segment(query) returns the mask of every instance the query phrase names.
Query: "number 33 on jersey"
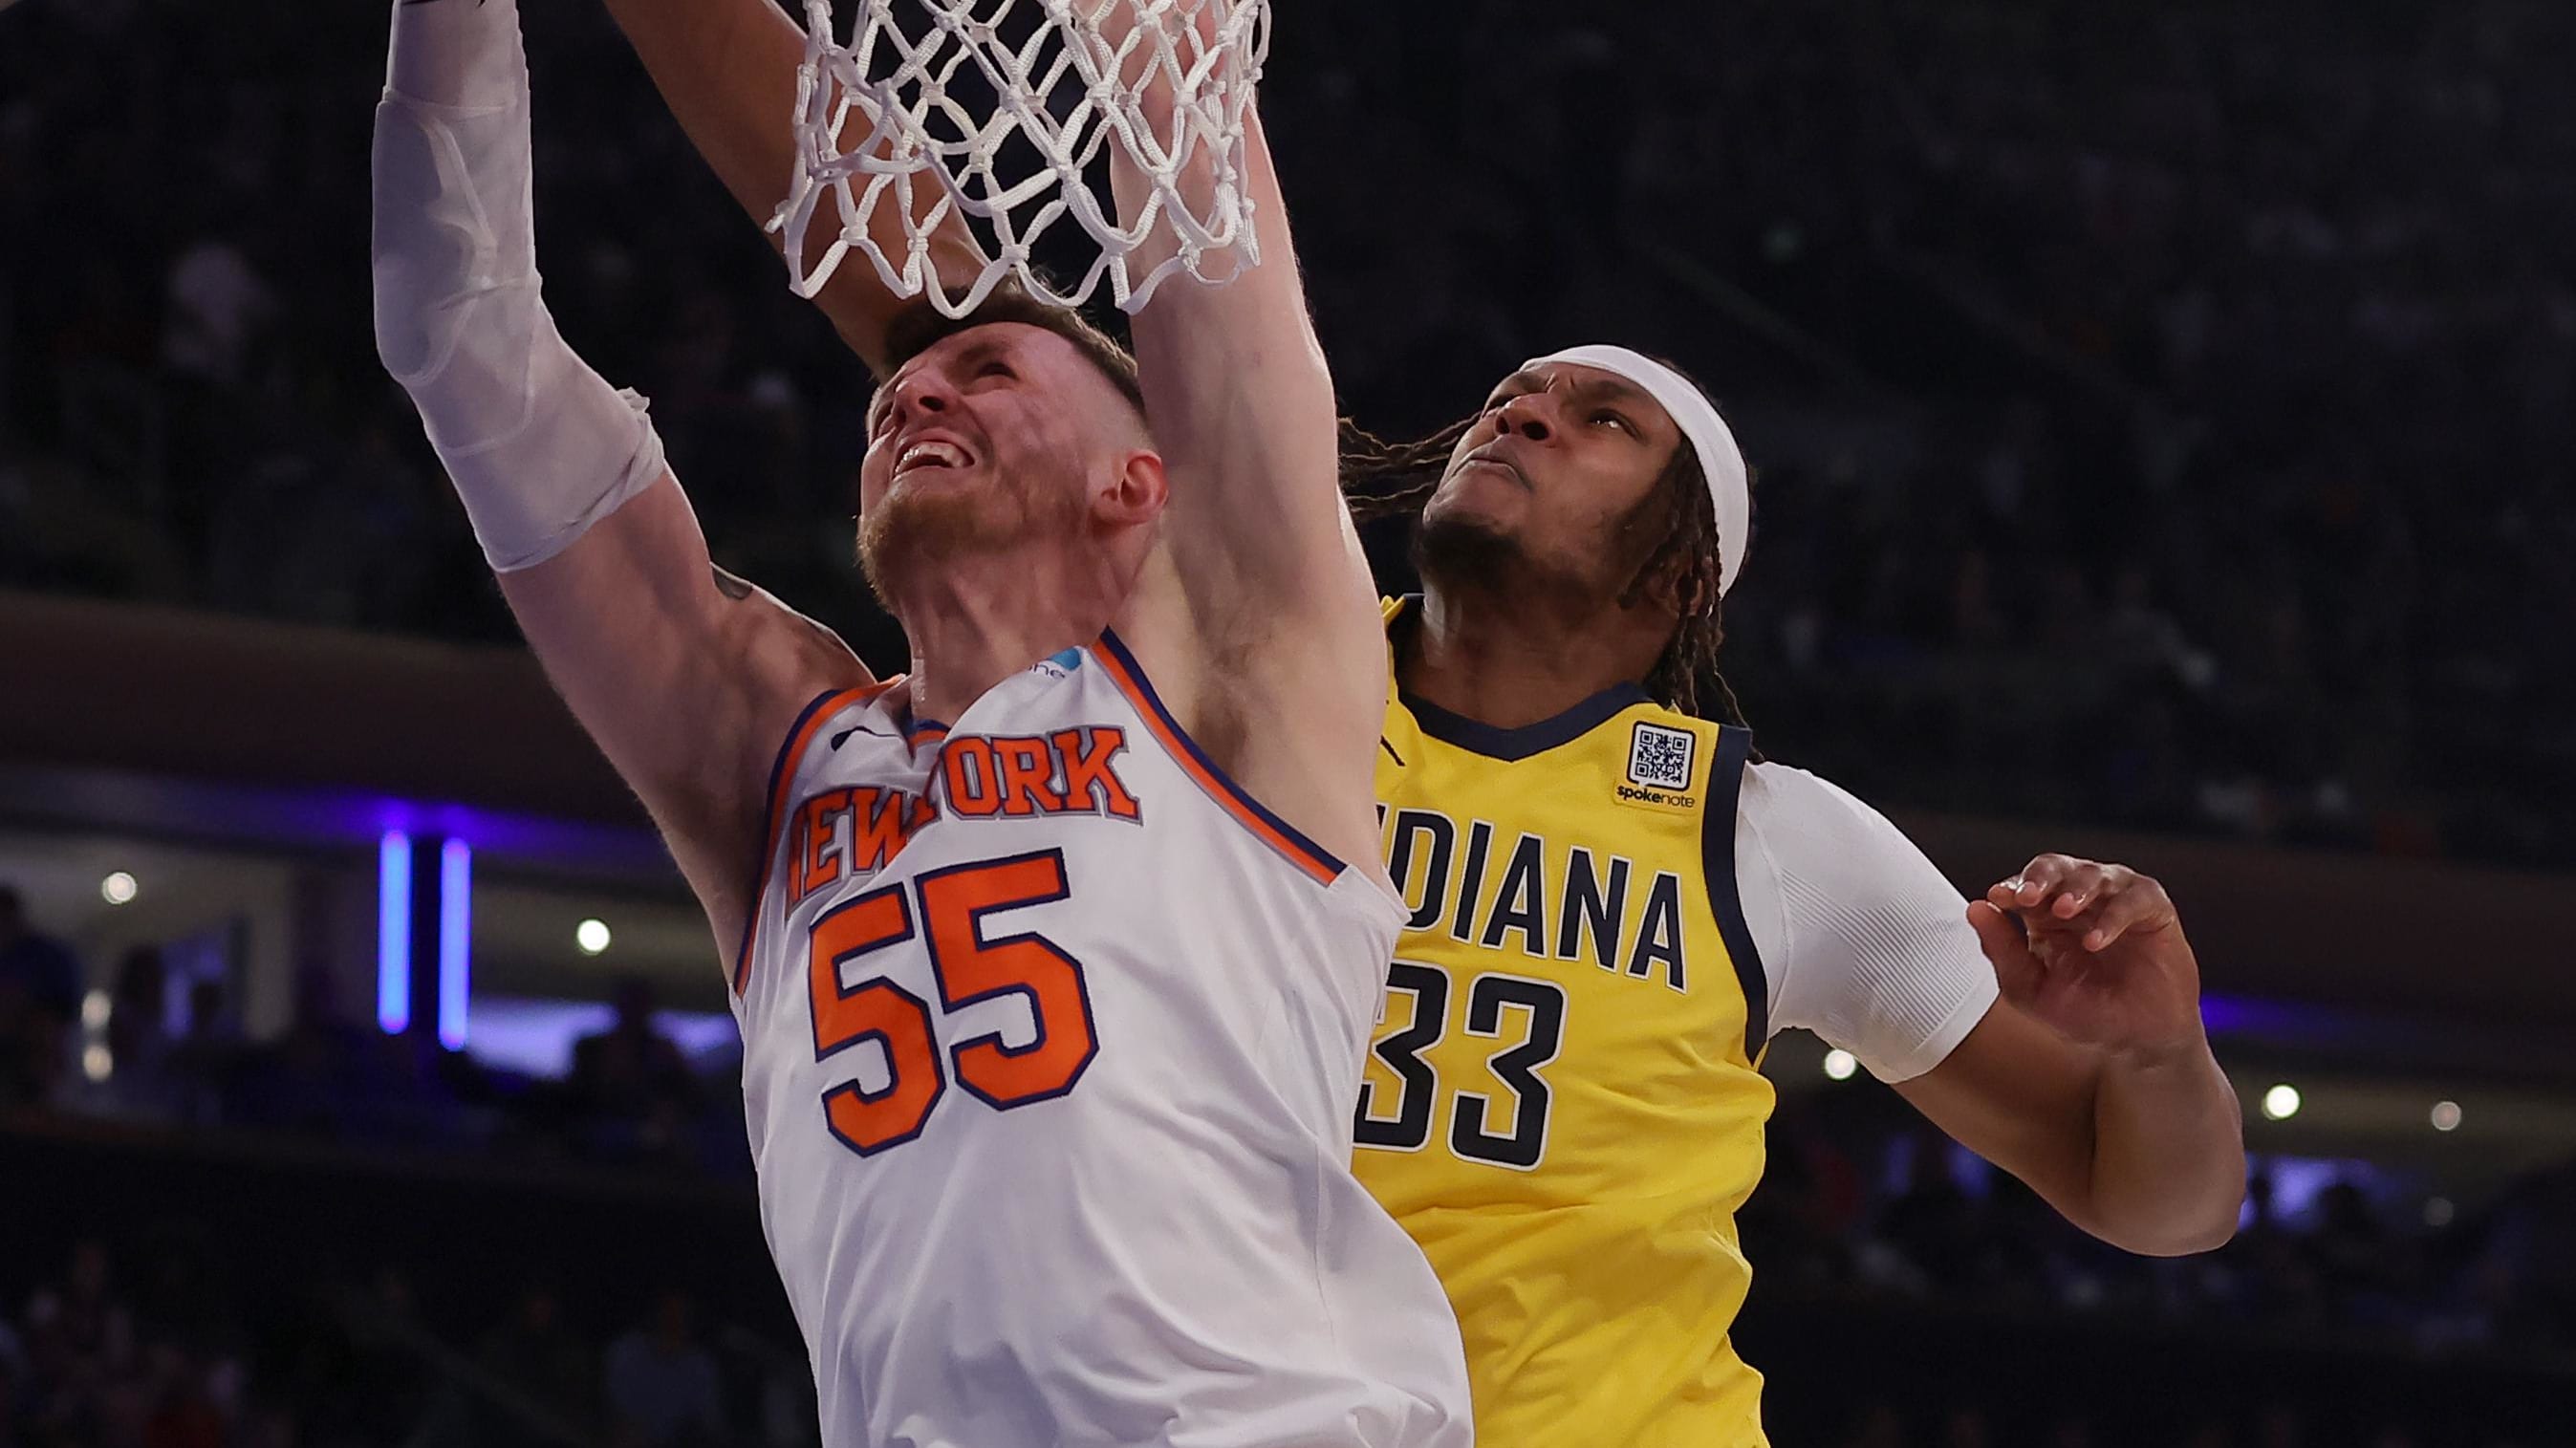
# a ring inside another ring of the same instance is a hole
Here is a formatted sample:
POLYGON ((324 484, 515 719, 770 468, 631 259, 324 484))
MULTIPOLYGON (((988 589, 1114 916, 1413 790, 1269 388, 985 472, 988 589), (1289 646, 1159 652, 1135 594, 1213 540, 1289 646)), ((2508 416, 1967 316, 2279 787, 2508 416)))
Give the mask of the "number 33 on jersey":
POLYGON ((1620 688, 1526 729, 1493 729, 1400 693, 1390 702, 1376 776, 1389 872, 1407 907, 1355 1114, 1355 1170, 1428 1253, 1458 1313, 1474 1392, 1479 1443, 1502 1448, 1557 1442, 1578 1422, 1582 1441, 1656 1448, 1757 1442, 1755 1378, 1721 1337, 1750 1286, 1732 1218, 1758 1180, 1772 1089, 1755 1067, 1766 1033, 1764 979, 1733 891, 1736 797, 1750 743, 1745 734, 1663 710, 1637 688, 1620 688))

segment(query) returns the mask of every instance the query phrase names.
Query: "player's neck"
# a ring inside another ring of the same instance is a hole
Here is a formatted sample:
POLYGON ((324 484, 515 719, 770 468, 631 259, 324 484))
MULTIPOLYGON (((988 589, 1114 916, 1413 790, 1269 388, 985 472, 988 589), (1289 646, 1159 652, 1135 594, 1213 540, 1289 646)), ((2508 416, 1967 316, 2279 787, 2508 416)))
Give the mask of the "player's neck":
POLYGON ((1604 691, 1643 678, 1661 654, 1670 625, 1619 610, 1573 618, 1554 617, 1547 610, 1518 608, 1480 596, 1459 597, 1427 590, 1408 647, 1399 649, 1395 664, 1402 689, 1448 712, 1499 728, 1517 728, 1547 720, 1604 691))
POLYGON ((994 686, 1055 654, 1092 643, 1114 618, 1121 590, 1089 560, 1068 560, 1060 549, 1004 551, 949 563, 890 592, 886 603, 904 627, 911 658, 906 685, 913 719, 951 723, 994 686))

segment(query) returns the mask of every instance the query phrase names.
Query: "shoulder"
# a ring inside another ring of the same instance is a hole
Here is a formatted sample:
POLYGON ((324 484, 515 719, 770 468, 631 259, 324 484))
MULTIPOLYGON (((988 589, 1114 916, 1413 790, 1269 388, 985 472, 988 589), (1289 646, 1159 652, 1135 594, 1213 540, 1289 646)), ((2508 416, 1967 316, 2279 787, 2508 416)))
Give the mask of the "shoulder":
POLYGON ((1910 839, 1880 811, 1838 785, 1810 771, 1770 761, 1747 762, 1737 787, 1740 826, 1757 837, 1768 854, 1801 862, 1848 859, 1861 864, 1884 864, 1892 858, 1929 863, 1910 839))
POLYGON ((1174 591, 1147 580, 1130 600, 1112 629, 1139 687, 1171 729, 1170 747, 1198 756, 1234 787, 1338 859, 1378 869, 1374 772, 1388 689, 1387 653, 1374 593, 1353 589, 1340 628, 1303 627, 1228 634, 1220 622, 1197 617, 1174 591))
POLYGON ((1736 819, 1739 888, 1773 897, 1786 935, 1806 948, 1830 939, 1871 937, 1887 944, 1929 933, 1947 936, 1964 930, 1964 897, 1912 839, 1878 810, 1832 782, 1806 770, 1765 762, 1745 768, 1736 819))
POLYGON ((1794 974, 1793 966, 1822 954, 1845 955, 1856 941, 1874 940, 1884 945, 1946 927, 1962 899, 1929 858, 1886 816, 1845 789, 1808 770, 1766 761, 1744 765, 1733 826, 1733 881, 1765 949, 1766 966, 1776 975, 1794 974))
POLYGON ((1964 913, 1965 899, 1922 850, 1882 813, 1831 781, 1793 767, 1760 762, 1746 768, 1737 828, 1748 909, 1771 933, 1778 948, 1764 955, 1779 995, 1773 1025, 1810 1028, 1855 1053, 1881 1080, 1902 1081, 1937 1063, 1991 1003, 1996 986, 1964 913))

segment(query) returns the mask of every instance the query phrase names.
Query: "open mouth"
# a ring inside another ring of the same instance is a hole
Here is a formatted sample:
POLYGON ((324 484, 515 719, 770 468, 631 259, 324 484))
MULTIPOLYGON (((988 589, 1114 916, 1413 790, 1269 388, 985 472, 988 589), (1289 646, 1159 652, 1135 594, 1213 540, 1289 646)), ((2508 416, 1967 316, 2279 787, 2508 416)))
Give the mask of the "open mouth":
POLYGON ((911 473, 927 469, 963 469, 972 462, 972 457, 963 447, 945 439, 924 437, 906 445, 896 459, 892 477, 899 480, 911 473))

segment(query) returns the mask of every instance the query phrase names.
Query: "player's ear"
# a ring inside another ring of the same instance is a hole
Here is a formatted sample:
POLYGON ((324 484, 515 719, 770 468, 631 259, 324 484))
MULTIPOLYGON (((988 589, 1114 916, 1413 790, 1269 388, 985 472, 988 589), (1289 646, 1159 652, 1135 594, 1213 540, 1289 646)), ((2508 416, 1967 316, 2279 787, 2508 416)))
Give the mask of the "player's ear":
POLYGON ((1162 458, 1154 451, 1139 449, 1121 453, 1109 486, 1095 498, 1094 507, 1104 521, 1121 526, 1148 523, 1159 515, 1168 500, 1169 482, 1162 458))

